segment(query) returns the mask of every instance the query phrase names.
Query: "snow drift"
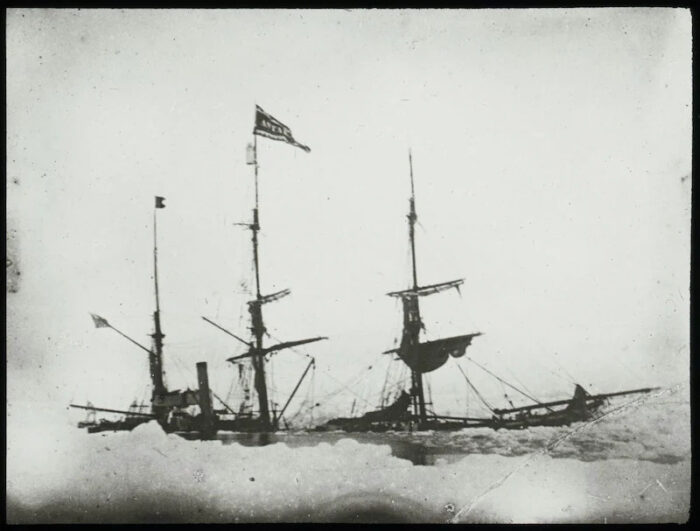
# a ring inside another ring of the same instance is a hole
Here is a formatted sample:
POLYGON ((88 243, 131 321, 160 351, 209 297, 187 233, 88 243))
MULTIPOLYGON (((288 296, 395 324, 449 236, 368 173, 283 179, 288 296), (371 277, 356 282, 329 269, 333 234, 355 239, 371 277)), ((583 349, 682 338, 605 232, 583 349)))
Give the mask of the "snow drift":
POLYGON ((293 448, 281 443, 258 447, 209 441, 189 441, 164 433, 154 421, 128 432, 90 435, 69 425, 59 414, 41 431, 21 423, 17 407, 8 408, 8 444, 7 465, 8 521, 15 523, 62 522, 200 522, 285 521, 522 522, 679 522, 687 520, 689 507, 690 463, 688 405, 671 402, 647 405, 581 429, 544 453, 545 445, 570 430, 547 428, 517 432, 468 430, 452 434, 413 434, 431 444, 449 445, 466 455, 454 464, 438 459, 436 466, 413 466, 410 461, 392 456, 390 445, 362 444, 348 437, 335 442, 293 448))

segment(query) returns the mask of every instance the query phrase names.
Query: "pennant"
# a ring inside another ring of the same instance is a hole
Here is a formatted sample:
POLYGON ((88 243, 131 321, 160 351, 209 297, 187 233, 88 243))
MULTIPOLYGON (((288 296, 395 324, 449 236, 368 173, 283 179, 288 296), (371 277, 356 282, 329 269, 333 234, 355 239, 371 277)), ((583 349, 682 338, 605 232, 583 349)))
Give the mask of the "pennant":
POLYGON ((164 205, 165 198, 160 196, 155 196, 155 208, 165 208, 165 203, 164 205))
POLYGON ((111 327, 107 320, 95 314, 90 313, 92 314, 90 314, 92 318, 96 328, 109 327, 111 327))
POLYGON ((254 134, 275 140, 283 141, 300 148, 309 153, 311 148, 297 142, 294 138, 291 131, 288 127, 272 116, 264 111, 260 106, 256 105, 255 127, 253 133, 254 134))

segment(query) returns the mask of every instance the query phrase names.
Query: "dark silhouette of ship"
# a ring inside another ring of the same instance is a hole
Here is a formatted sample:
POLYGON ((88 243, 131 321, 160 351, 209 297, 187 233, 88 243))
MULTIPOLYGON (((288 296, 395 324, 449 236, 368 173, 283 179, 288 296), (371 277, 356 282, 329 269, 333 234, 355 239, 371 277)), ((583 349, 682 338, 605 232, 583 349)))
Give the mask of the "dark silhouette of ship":
MULTIPOLYGON (((406 290, 391 292, 387 295, 401 299, 403 314, 403 330, 399 346, 384 353, 393 355, 410 369, 411 381, 409 390, 402 389, 393 403, 357 417, 337 417, 316 428, 320 430, 373 431, 398 430, 456 430, 468 427, 490 427, 496 429, 521 429, 533 426, 561 426, 594 418, 602 406, 612 397, 640 393, 647 393, 657 388, 647 388, 604 394, 591 395, 577 383, 572 398, 549 402, 541 402, 482 367, 494 377, 522 394, 534 403, 527 406, 495 409, 487 403, 463 372, 467 382, 492 413, 492 417, 467 417, 438 415, 429 407, 433 405, 427 402, 424 389, 424 375, 443 367, 450 358, 462 358, 474 338, 481 336, 481 331, 429 341, 421 341, 421 332, 424 328, 419 303, 421 297, 429 296, 453 289, 459 290, 463 279, 421 286, 418 281, 416 264, 415 225, 417 220, 412 158, 409 150, 409 168, 411 188, 408 217, 412 272, 412 285, 406 290)), ((386 394, 381 401, 386 402, 386 394)))
MULTIPOLYGON (((310 360, 283 406, 279 408, 269 400, 267 366, 273 353, 326 339, 319 337, 265 344, 267 333, 263 317, 263 307, 290 294, 289 288, 265 295, 261 291, 260 271, 258 254, 260 225, 258 183, 257 135, 283 141, 309 152, 309 148, 296 142, 286 126, 256 106, 256 122, 248 163, 254 166, 255 186, 255 202, 250 223, 238 223, 251 231, 255 280, 255 298, 248 302, 251 338, 247 340, 207 318, 202 318, 246 347, 246 351, 227 360, 239 368, 239 375, 252 374, 253 389, 257 398, 257 410, 253 404, 251 391, 242 377, 245 396, 237 408, 232 407, 210 390, 206 362, 196 363, 198 389, 168 390, 163 369, 163 333, 161 325, 158 277, 157 212, 165 206, 163 197, 156 196, 153 222, 155 310, 153 314, 152 347, 144 346, 114 327, 103 317, 92 314, 95 326, 114 330, 148 354, 152 391, 149 407, 133 405, 127 410, 72 404, 71 407, 88 410, 88 418, 78 424, 90 432, 129 430, 145 422, 156 420, 166 432, 174 432, 190 438, 212 438, 220 431, 267 433, 286 427, 284 416, 291 401, 316 361, 306 354, 310 360), (97 412, 123 415, 120 420, 96 419, 97 412), (215 398, 224 408, 214 409, 215 398)), ((409 389, 402 389, 390 404, 356 417, 337 417, 316 428, 320 430, 342 429, 347 431, 418 430, 454 430, 469 427, 490 427, 496 429, 521 429, 533 426, 560 426, 594 418, 610 397, 651 392, 655 387, 592 395, 577 383, 572 398, 547 402, 540 401, 481 366, 488 373, 533 402, 525 406, 496 409, 486 402, 464 372, 466 382, 491 412, 491 417, 450 416, 437 414, 427 400, 424 385, 424 376, 441 368, 452 358, 464 357, 467 349, 481 331, 427 341, 420 338, 424 327, 421 317, 420 298, 455 289, 459 291, 463 278, 429 285, 419 285, 416 264, 415 226, 417 219, 412 158, 409 150, 411 194, 409 201, 408 223, 412 270, 412 284, 408 289, 387 293, 401 301, 403 313, 403 329, 399 346, 385 352, 410 369, 411 382, 409 389)), ((386 404, 390 398, 385 394, 381 404, 386 404)))
POLYGON ((254 165, 255 187, 255 204, 252 222, 239 224, 251 229, 255 278, 255 298, 248 303, 253 340, 247 340, 204 317, 202 318, 246 346, 246 353, 227 359, 241 369, 252 370, 258 409, 251 408, 249 388, 243 404, 235 410, 210 390, 206 361, 197 363, 198 389, 168 390, 163 367, 163 334, 161 326, 157 252, 157 211, 165 207, 164 197, 156 196, 153 222, 154 238, 154 279, 155 295, 154 328, 151 348, 146 347, 114 327, 103 317, 91 314, 96 328, 110 328, 148 354, 152 392, 149 410, 133 405, 127 410, 72 404, 71 407, 87 410, 89 417, 78 425, 91 433, 130 430, 145 422, 156 420, 166 432, 174 432, 189 438, 212 438, 220 431, 265 433, 276 431, 283 426, 283 416, 305 377, 314 366, 314 359, 307 355, 310 360, 283 407, 276 409, 269 400, 266 368, 271 354, 328 338, 320 337, 281 342, 267 346, 264 340, 267 332, 263 319, 263 306, 289 295, 289 289, 266 295, 261 294, 261 288, 258 253, 260 224, 258 186, 257 135, 283 141, 309 152, 310 148, 296 142, 286 126, 256 105, 255 125, 248 163, 254 165), (120 420, 96 419, 97 412, 123 415, 120 420), (213 397, 222 405, 224 409, 214 409, 213 397))

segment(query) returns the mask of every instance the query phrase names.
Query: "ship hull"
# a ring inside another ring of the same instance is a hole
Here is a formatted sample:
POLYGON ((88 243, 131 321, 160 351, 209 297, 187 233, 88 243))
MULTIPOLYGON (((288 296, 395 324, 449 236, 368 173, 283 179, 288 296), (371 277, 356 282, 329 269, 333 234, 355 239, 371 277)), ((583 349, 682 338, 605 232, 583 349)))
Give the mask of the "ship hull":
POLYGON ((238 418, 234 419, 219 419, 217 422, 217 427, 218 431, 230 432, 253 433, 263 433, 276 431, 272 426, 263 422, 257 418, 238 418))
POLYGON ((468 428, 490 428, 496 430, 520 430, 540 426, 548 426, 552 427, 567 426, 575 423, 589 421, 597 417, 598 412, 604 403, 597 402, 584 408, 568 408, 541 414, 524 414, 486 418, 434 416, 429 416, 423 421, 410 414, 403 419, 383 420, 371 421, 361 417, 353 418, 339 418, 331 420, 321 426, 317 427, 315 431, 376 432, 391 431, 456 431, 468 428))
POLYGON ((421 421, 413 417, 404 419, 372 421, 366 421, 360 417, 354 419, 348 418, 334 419, 321 426, 317 427, 315 431, 373 432, 400 431, 410 432, 417 431, 457 431, 465 428, 490 427, 490 419, 456 418, 442 418, 435 416, 421 421))

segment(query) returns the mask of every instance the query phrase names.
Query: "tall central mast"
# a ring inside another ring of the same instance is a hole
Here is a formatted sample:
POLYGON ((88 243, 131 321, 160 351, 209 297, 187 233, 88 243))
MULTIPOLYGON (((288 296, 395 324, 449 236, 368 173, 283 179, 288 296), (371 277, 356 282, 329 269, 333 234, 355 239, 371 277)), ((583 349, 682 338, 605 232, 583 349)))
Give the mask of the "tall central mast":
MULTIPOLYGON (((419 343, 419 336, 421 327, 421 323, 418 297, 417 294, 405 300, 405 321, 404 325, 407 329, 409 342, 409 348, 415 348, 419 343)), ((409 148, 409 163, 411 187, 410 210, 408 215, 409 225, 409 235, 411 248, 412 266, 413 290, 418 290, 415 244, 415 224, 417 220, 417 216, 415 206, 415 196, 411 149, 409 148)), ((414 370, 411 371, 412 380, 412 398, 414 413, 419 419, 420 423, 426 420, 426 414, 422 373, 414 370)))
POLYGON ((413 287, 414 291, 418 287, 417 278, 416 255, 415 250, 415 231, 414 227, 417 220, 417 216, 415 206, 415 199, 414 182, 412 164, 412 156, 410 148, 409 151, 409 163, 411 187, 410 210, 408 218, 409 220, 409 229, 412 260, 413 287))
POLYGON ((164 395, 166 391, 164 381, 162 363, 163 339, 165 337, 161 330, 158 278, 157 255, 157 208, 163 208, 163 198, 157 196, 154 210, 153 221, 154 251, 154 279, 156 308, 153 315, 154 321, 154 332, 151 336, 153 340, 153 348, 149 356, 149 362, 152 382, 153 384, 153 398, 164 395))
POLYGON ((266 330, 264 326, 262 314, 262 299, 260 287, 258 244, 258 233, 260 229, 258 207, 258 170, 257 147, 257 136, 254 134, 254 163, 255 185, 255 207, 253 211, 253 222, 250 227, 252 231, 253 252, 256 287, 256 299, 249 306, 252 323, 251 330, 255 338, 255 353, 251 358, 254 371, 254 384, 258 397, 261 422, 266 426, 270 425, 270 420, 267 387, 265 377, 265 362, 263 348, 263 337, 266 330))

